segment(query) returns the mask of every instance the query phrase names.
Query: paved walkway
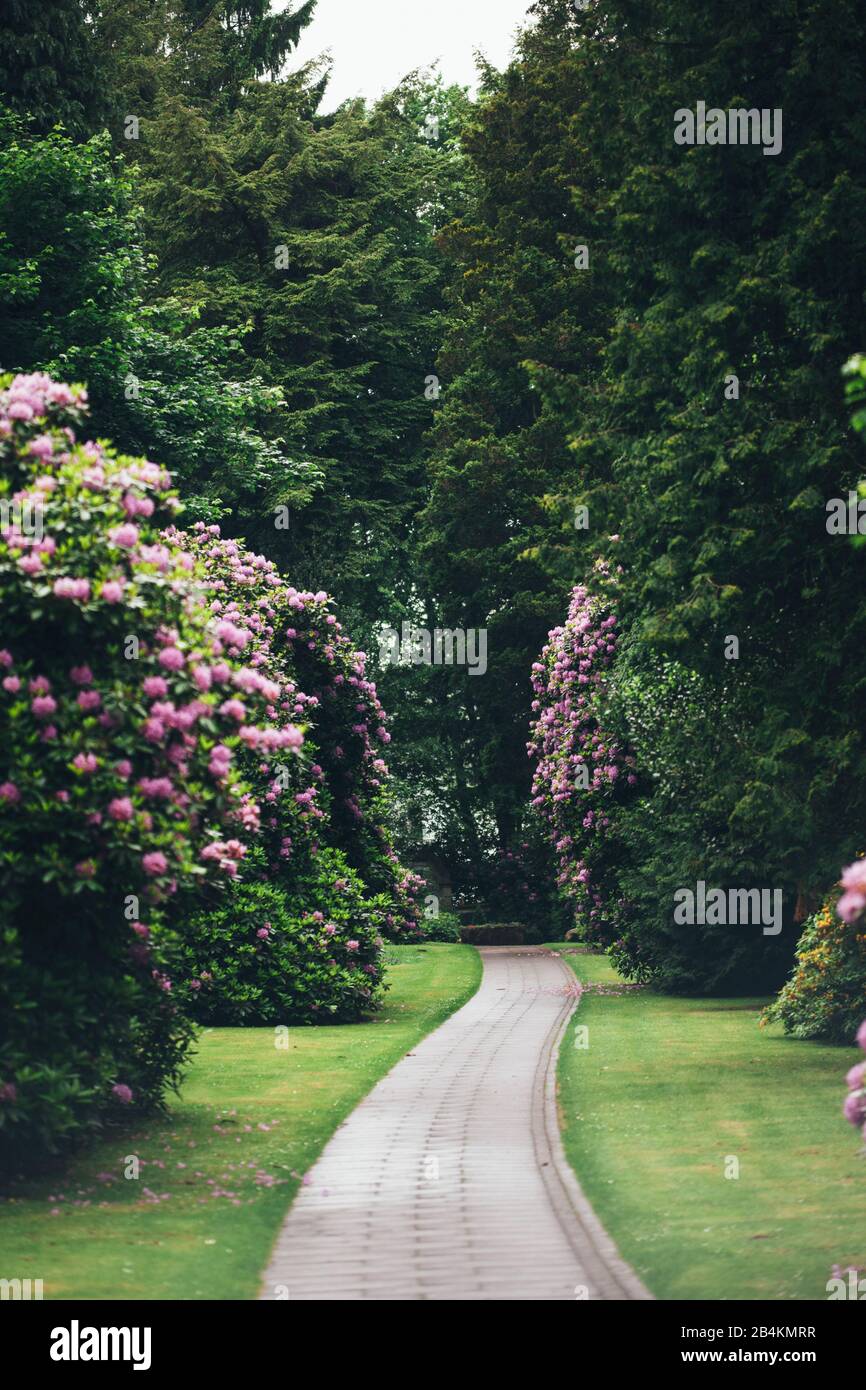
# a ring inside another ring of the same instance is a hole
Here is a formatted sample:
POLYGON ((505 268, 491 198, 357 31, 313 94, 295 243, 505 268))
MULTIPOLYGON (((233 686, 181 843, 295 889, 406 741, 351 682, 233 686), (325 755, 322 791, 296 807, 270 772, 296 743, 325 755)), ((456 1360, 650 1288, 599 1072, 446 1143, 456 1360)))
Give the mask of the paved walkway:
POLYGON ((576 1000, 575 978, 564 961, 544 949, 527 947, 482 947, 484 977, 476 995, 394 1067, 334 1134, 298 1195, 277 1240, 262 1286, 261 1298, 303 1300, 513 1300, 644 1299, 650 1296, 594 1217, 562 1153, 556 1118, 555 1065, 559 1041, 576 1000))

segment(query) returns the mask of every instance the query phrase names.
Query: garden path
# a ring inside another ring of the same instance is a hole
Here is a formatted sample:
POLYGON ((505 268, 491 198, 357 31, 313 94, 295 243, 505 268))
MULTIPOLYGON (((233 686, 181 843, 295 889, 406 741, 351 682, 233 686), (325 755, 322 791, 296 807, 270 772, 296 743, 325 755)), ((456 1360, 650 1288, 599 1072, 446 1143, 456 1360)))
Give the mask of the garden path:
POLYGON ((651 1296, 621 1257, 591 1210, 563 1154, 556 1116, 555 1068, 559 1043, 579 994, 574 975, 557 955, 540 947, 482 947, 483 979, 476 995, 396 1065, 335 1132, 298 1194, 274 1247, 260 1296, 268 1300, 512 1300, 645 1299, 651 1296))

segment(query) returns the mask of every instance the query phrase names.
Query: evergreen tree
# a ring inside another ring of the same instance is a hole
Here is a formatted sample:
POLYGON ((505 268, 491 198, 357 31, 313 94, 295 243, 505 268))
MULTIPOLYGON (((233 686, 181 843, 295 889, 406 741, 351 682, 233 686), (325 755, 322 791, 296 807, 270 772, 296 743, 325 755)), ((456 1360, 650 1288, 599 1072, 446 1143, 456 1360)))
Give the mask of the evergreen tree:
MULTIPOLYGON (((154 116, 161 98, 174 94, 185 104, 209 116, 225 115, 239 104, 247 84, 262 78, 277 78, 313 16, 316 0, 307 0, 275 10, 271 0, 121 0, 100 0, 94 19, 98 45, 107 71, 111 73, 114 133, 119 140, 127 138, 122 128, 124 116, 136 115, 144 128, 154 116)), ((149 142, 142 130, 142 150, 149 142)))
POLYGON ((581 573, 569 537, 575 535, 577 489, 561 413, 535 390, 526 363, 539 360, 561 374, 597 360, 604 305, 603 276, 574 269, 576 246, 585 243, 593 226, 598 166, 573 116, 585 92, 569 39, 570 6, 559 5, 557 26, 523 34, 516 59, 503 75, 487 70, 479 106, 463 137, 475 190, 473 208, 444 231, 441 241, 454 266, 448 321, 438 368, 442 390, 429 448, 429 499, 419 518, 418 589, 424 594, 430 625, 488 630, 488 672, 483 678, 467 679, 466 672, 429 671, 426 702, 413 721, 435 731, 438 763, 447 762, 458 836, 473 854, 480 839, 505 849, 521 836, 531 772, 526 752, 530 706, 529 669, 560 609, 561 582, 581 573), (563 547, 567 546, 559 574, 552 578, 549 550, 563 547), (579 205, 574 202, 577 172, 582 176, 579 205))
POLYGON ((27 120, 29 130, 44 135, 60 122, 71 135, 89 135, 106 115, 103 76, 89 21, 92 7, 83 0, 5 0, 0 28, 0 102, 27 120))
MULTIPOLYGON (((854 4, 703 4, 688 11, 665 0, 640 6, 615 0, 588 12, 576 50, 591 98, 579 111, 584 136, 606 171, 594 253, 614 273, 615 303, 598 370, 568 381, 539 365, 535 380, 569 424, 571 455, 583 487, 596 491, 615 536, 601 551, 623 567, 621 611, 637 644, 668 655, 732 695, 738 718, 726 742, 707 738, 703 755, 713 796, 710 824, 698 786, 680 780, 673 802, 651 797, 632 816, 631 863, 624 881, 635 910, 623 954, 636 970, 652 955, 678 970, 678 984, 706 984, 743 952, 730 941, 671 943, 669 882, 773 886, 784 890, 788 931, 856 850, 865 813, 866 753, 862 732, 865 610, 862 559, 842 536, 828 535, 826 502, 857 482, 857 448, 847 434, 837 372, 866 329, 858 255, 865 204, 863 12, 854 4), (765 110, 782 118, 781 150, 766 155, 762 143, 682 145, 673 139, 679 112, 709 107, 765 110)), ((541 26, 556 26, 558 6, 544 4, 541 26)), ((688 752, 674 729, 676 763, 688 752)))
POLYGON ((204 326, 233 328, 242 335, 248 373, 282 393, 278 441, 294 464, 325 474, 324 493, 283 531, 274 531, 274 509, 288 500, 278 477, 249 497, 246 478, 235 480, 236 527, 285 561, 298 581, 317 584, 324 573, 362 627, 386 616, 391 593, 401 582, 412 517, 419 506, 423 476, 419 447, 433 410, 425 384, 434 370, 446 268, 433 240, 437 226, 459 208, 461 167, 454 134, 467 98, 437 81, 415 77, 370 110, 358 101, 327 118, 310 115, 315 99, 306 72, 278 81, 249 83, 232 111, 190 103, 183 94, 163 92, 156 99, 142 164, 148 236, 160 263, 160 289, 188 306, 200 306, 204 326), (438 138, 430 138, 429 114, 438 124, 438 138))
POLYGON ((196 310, 165 299, 153 302, 153 266, 142 245, 136 181, 111 154, 107 134, 77 144, 57 130, 41 140, 21 134, 21 119, 7 115, 0 123, 0 335, 3 368, 21 371, 43 370, 88 384, 94 434, 117 439, 121 447, 160 459, 184 486, 188 519, 216 520, 241 492, 250 497, 277 484, 293 506, 306 501, 320 481, 314 469, 294 466, 269 435, 282 403, 279 391, 246 374, 239 336, 226 327, 201 325, 196 310))

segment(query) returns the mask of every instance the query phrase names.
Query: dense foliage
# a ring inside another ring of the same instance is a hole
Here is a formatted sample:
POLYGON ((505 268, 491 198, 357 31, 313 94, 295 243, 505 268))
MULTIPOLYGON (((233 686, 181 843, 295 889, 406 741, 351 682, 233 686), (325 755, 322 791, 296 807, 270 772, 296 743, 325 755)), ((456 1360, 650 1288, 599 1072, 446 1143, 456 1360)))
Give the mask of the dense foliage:
MULTIPOLYGON (((167 472, 155 465, 117 455, 104 445, 74 440, 84 412, 84 393, 38 375, 4 380, 0 434, 4 520, 0 550, 3 595, 2 746, 3 1007, 0 1052, 7 1096, 0 1114, 3 1135, 19 1147, 41 1148, 69 1135, 115 1099, 151 1104, 177 1075, 189 1040, 189 1028, 175 1007, 159 947, 159 927, 174 897, 207 878, 234 874, 245 851, 243 823, 250 813, 250 788, 217 754, 238 737, 232 688, 243 679, 243 666, 201 604, 193 560, 159 533, 177 505, 167 472)), ((303 742, 299 727, 273 728, 268 717, 271 688, 250 690, 250 716, 266 738, 293 749, 303 742)))
POLYGON ((419 910, 413 899, 418 880, 401 867, 386 827, 388 766, 383 757, 391 740, 387 718, 374 684, 366 675, 366 654, 355 649, 325 592, 300 591, 283 581, 273 562, 243 549, 242 543, 220 537, 218 526, 198 522, 187 532, 172 527, 170 540, 199 562, 200 572, 206 573, 210 611, 220 620, 250 633, 255 646, 252 680, 276 681, 284 693, 286 718, 305 721, 305 775, 291 797, 281 795, 296 778, 287 778, 285 764, 272 756, 273 746, 246 727, 240 729, 241 756, 250 780, 260 779, 264 811, 260 827, 267 855, 267 869, 295 896, 301 891, 294 878, 303 855, 316 855, 320 845, 343 849, 351 866, 384 908, 382 926, 387 935, 416 934, 419 910))
POLYGON ((787 1032, 800 1038, 816 1038, 842 1044, 849 1043, 862 1017, 866 992, 866 936, 863 913, 866 902, 866 861, 861 860, 844 870, 842 883, 845 893, 834 892, 807 921, 797 946, 795 969, 774 1002, 764 1013, 764 1021, 781 1021, 787 1032))
MULTIPOLYGON (((153 1104, 178 1075, 191 1031, 175 1000, 191 986, 167 973, 167 963, 193 964, 175 950, 178 925, 221 899, 231 922, 231 886, 256 845, 250 875, 276 880, 291 903, 279 916, 303 919, 325 908, 345 928, 351 911, 362 979, 346 966, 316 1001, 311 980, 289 974, 280 988, 283 1008, 298 985, 293 1017, 318 1007, 346 1018, 376 1002, 378 932, 417 931, 412 876, 400 868, 382 822, 386 767, 378 752, 389 739, 380 702, 324 593, 299 592, 281 580, 272 563, 220 538, 216 526, 181 533, 172 523, 178 502, 165 469, 74 436, 86 413, 85 393, 38 375, 4 379, 0 433, 4 511, 0 560, 4 596, 0 845, 4 886, 0 1129, 6 1151, 51 1147, 97 1119, 113 1103, 153 1104), (339 873, 339 845, 348 848, 353 866, 339 873), (46 1029, 39 1009, 52 1005, 52 1026, 46 1029), (316 684, 312 694, 299 685, 298 672, 316 684), (341 891, 350 895, 343 911, 332 902, 341 891)), ((247 915, 238 901, 238 933, 245 931, 247 915)), ((218 982, 207 994, 216 1008, 218 982)))
POLYGON ((837 917, 825 888, 861 845, 866 806, 864 534, 827 525, 833 500, 864 497, 856 432, 866 429, 866 330, 860 248, 866 203, 866 18, 853 0, 723 2, 537 0, 504 73, 483 65, 477 102, 432 74, 412 74, 381 100, 322 113, 327 63, 287 68, 314 4, 188 0, 12 1, 0 45, 0 323, 3 377, 0 685, 2 918, 0 1136, 19 1147, 51 1147, 128 1105, 155 1103, 179 1074, 195 1020, 273 1024, 355 1018, 382 997, 381 940, 455 935, 455 919, 423 921, 398 854, 435 841, 459 894, 522 935, 600 939, 626 976, 680 992, 758 991, 782 981, 804 922, 794 973, 773 1012, 796 1035, 848 1040, 863 1009, 863 941, 854 878, 837 917), (673 113, 698 101, 783 113, 781 148, 677 144, 673 113), (674 920, 675 895, 698 885, 780 895, 782 930, 674 920), (385 659, 382 631, 404 624, 485 634, 485 670, 385 659), (838 368, 844 363, 854 433, 848 430, 838 368))
POLYGON ((0 122, 0 328, 6 369, 25 371, 38 367, 66 380, 87 381, 95 434, 111 438, 127 452, 145 452, 160 459, 183 489, 188 516, 219 520, 227 505, 264 489, 285 505, 300 506, 322 481, 313 467, 291 462, 274 432, 282 394, 243 369, 242 330, 202 324, 199 305, 156 295, 153 258, 144 252, 139 186, 111 151, 107 134, 78 144, 58 131, 37 139, 22 132, 18 121, 0 122))
MULTIPOLYGON (((654 766, 620 818, 609 904, 623 907, 615 957, 627 972, 679 989, 763 988, 782 978, 796 927, 816 905, 837 864, 854 850, 866 810, 862 730, 864 590, 861 554, 827 528, 827 501, 846 496, 861 470, 841 409, 838 368, 864 332, 858 223, 866 192, 861 164, 863 49, 850 39, 864 24, 857 7, 808 4, 793 25, 786 6, 701 5, 693 14, 663 0, 640 9, 618 0, 577 13, 566 4, 541 0, 513 67, 478 113, 485 159, 496 157, 495 133, 529 119, 542 83, 549 106, 542 133, 560 122, 556 149, 580 148, 568 184, 561 243, 586 244, 589 257, 562 264, 577 296, 589 296, 597 335, 562 361, 553 354, 529 312, 521 320, 540 347, 523 351, 526 382, 541 397, 533 422, 507 441, 520 458, 529 457, 531 433, 549 418, 563 430, 571 460, 548 496, 545 534, 523 527, 526 562, 591 588, 596 556, 620 565, 616 607, 623 640, 608 677, 610 734, 633 748, 639 768, 654 766), (784 928, 780 938, 672 930, 672 893, 701 879, 725 889, 765 886, 784 896, 784 928), (783 152, 769 159, 759 146, 686 148, 673 141, 674 112, 700 96, 717 105, 784 109, 783 152), (559 104, 560 82, 583 99, 559 104), (826 613, 844 614, 845 638, 826 613)), ((502 261, 496 256, 468 281, 478 316, 486 323, 502 261)), ((460 348, 468 360, 491 343, 467 306, 460 316, 460 348)), ((476 431, 467 469, 449 479, 449 508, 478 480, 476 431)), ((530 164, 538 200, 553 186, 556 165, 542 156, 530 164)), ((529 217, 513 226, 512 258, 539 237, 529 217)), ((502 199, 486 198, 484 247, 494 237, 502 199)), ((510 421, 504 399, 494 424, 497 443, 504 446, 510 421)), ((513 563, 496 569, 515 588, 529 571, 513 563)), ((584 871, 576 851, 568 870, 584 871)))
POLYGON ((231 894, 213 909, 204 909, 184 921, 178 950, 188 1011, 198 1022, 232 1025, 271 1024, 276 1026, 303 1023, 354 1021, 377 1001, 381 988, 380 930, 385 912, 368 901, 363 884, 338 851, 324 850, 295 875, 291 893, 265 878, 237 883, 231 894), (304 902, 318 905, 304 912, 304 902))

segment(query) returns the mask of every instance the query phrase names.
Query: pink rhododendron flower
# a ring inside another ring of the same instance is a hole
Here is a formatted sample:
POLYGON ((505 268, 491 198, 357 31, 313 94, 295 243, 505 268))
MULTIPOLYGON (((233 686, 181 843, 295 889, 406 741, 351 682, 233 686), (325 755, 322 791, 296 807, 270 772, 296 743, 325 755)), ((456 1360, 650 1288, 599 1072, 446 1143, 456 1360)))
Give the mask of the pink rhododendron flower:
POLYGON ((85 579, 62 578, 55 581, 53 591, 57 597, 85 601, 90 598, 90 582, 85 579))
POLYGON ((174 790, 173 784, 169 778, 165 777, 156 778, 140 778, 136 786, 146 797, 157 799, 167 800, 172 797, 174 790))
POLYGON ((866 1082, 866 1062, 862 1062, 854 1065, 848 1072, 846 1076, 846 1084, 850 1090, 856 1090, 864 1086, 866 1082))
POLYGON ((73 758, 72 763, 75 768, 79 771, 86 774, 92 774, 98 769, 99 763, 95 755, 80 753, 73 758))
POLYGON ((866 907, 866 893, 859 891, 848 891, 840 896, 836 909, 838 914, 845 922, 852 923, 857 919, 866 907))
POLYGON ((57 704, 54 698, 48 694, 41 696, 37 696, 31 703, 31 709, 34 715, 38 719, 46 719, 56 712, 57 704))
POLYGON ((220 707, 220 713, 225 716, 232 718, 241 723, 246 718, 246 710, 244 705, 240 700, 232 699, 224 702, 220 707))
MULTIPOLYGON (((28 447, 28 453, 43 459, 52 457, 54 447, 52 439, 50 435, 44 434, 36 437, 29 442, 28 447)), ((56 481, 52 478, 50 483, 54 484, 56 481)))
POLYGON ((841 880, 842 886, 848 889, 858 891, 866 891, 866 859, 861 859, 843 869, 841 880))
POLYGON ((185 658, 182 652, 177 648, 173 646, 165 646, 160 652, 157 659, 159 663, 166 669, 175 672, 181 670, 185 664, 185 658))
POLYGON ((125 549, 130 549, 135 546, 139 539, 139 529, 131 523, 126 523, 109 530, 108 537, 112 544, 125 549))
POLYGON ((837 913, 845 921, 850 923, 856 920, 866 907, 866 858, 845 867, 841 879, 842 885, 847 891, 842 894, 837 904, 837 913))

